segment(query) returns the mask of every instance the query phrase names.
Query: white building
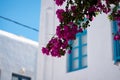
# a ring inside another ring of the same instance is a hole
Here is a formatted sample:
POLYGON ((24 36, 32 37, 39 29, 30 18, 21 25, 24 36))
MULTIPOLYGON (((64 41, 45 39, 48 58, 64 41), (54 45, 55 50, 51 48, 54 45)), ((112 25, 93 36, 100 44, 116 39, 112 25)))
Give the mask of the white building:
MULTIPOLYGON (((41 48, 47 44, 49 40, 55 33, 55 30, 56 26, 60 23, 56 22, 59 20, 56 18, 56 14, 55 11, 58 7, 55 6, 54 0, 42 0, 41 3, 41 11, 40 33, 39 38, 40 36, 40 45, 39 50, 38 67, 37 80, 120 80, 120 71, 119 66, 116 66, 115 63, 116 62, 114 58, 115 54, 113 42, 112 29, 113 27, 112 22, 109 21, 106 14, 102 14, 96 17, 91 24, 91 28, 90 26, 87 30, 86 38, 85 35, 82 39, 84 42, 85 40, 86 47, 83 51, 83 46, 81 49, 82 52, 80 53, 78 51, 74 52, 75 53, 71 55, 74 56, 78 56, 79 58, 79 54, 81 54, 81 56, 84 52, 86 53, 85 56, 86 56, 84 60, 80 59, 80 58, 73 59, 74 57, 72 59, 72 60, 68 58, 69 56, 69 55, 59 58, 54 58, 50 56, 43 55, 41 51, 41 48), (79 61, 81 60, 81 63, 77 62, 78 61, 79 61), (69 63, 70 61, 68 60, 71 60, 71 63, 69 63), (85 67, 80 67, 83 66, 85 67)), ((119 55, 118 57, 120 57, 120 52, 119 55)), ((120 61, 120 58, 119 59, 120 61)))
POLYGON ((38 47, 38 43, 24 38, 22 37, 17 36, 13 34, 0 30, 0 80, 36 80, 37 65, 37 61, 38 47))

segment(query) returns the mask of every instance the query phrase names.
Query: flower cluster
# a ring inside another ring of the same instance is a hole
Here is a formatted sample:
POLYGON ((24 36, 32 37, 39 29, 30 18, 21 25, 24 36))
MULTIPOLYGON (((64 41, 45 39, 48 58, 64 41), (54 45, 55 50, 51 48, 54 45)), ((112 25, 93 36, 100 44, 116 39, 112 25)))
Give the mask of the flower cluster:
POLYGON ((79 27, 75 24, 71 22, 67 25, 62 26, 64 27, 58 26, 57 25, 56 33, 59 39, 60 38, 61 38, 67 41, 68 42, 69 40, 73 40, 77 37, 75 37, 76 33, 81 32, 82 32, 82 28, 77 28, 79 27))
POLYGON ((65 2, 65 0, 54 0, 56 3, 56 5, 60 6, 64 3, 62 2, 65 2))
MULTIPOLYGON (((58 56, 56 57, 60 57, 65 54, 67 50, 66 49, 71 46, 68 44, 70 40, 74 40, 76 37, 75 38, 76 33, 81 32, 82 32, 82 29, 77 27, 78 26, 73 23, 71 21, 69 24, 62 27, 63 26, 57 26, 56 32, 57 36, 58 37, 54 37, 48 42, 50 43, 48 43, 46 48, 44 47, 42 48, 42 52, 47 55, 51 55, 55 57, 58 56)), ((72 51, 68 50, 68 54, 69 53, 72 51)))
POLYGON ((47 47, 45 49, 43 46, 42 51, 42 52, 47 55, 51 55, 55 57, 55 56, 60 57, 62 57, 60 56, 65 54, 65 50, 64 50, 68 45, 66 44, 69 44, 65 41, 61 41, 63 40, 56 38, 52 38, 47 45, 47 47))
POLYGON ((117 33, 116 35, 115 33, 114 40, 120 40, 120 34, 117 33))
POLYGON ((65 11, 63 9, 59 9, 56 11, 57 17, 61 23, 63 20, 63 15, 62 15, 65 11))
POLYGON ((70 39, 71 40, 75 40, 76 38, 76 34, 80 32, 84 32, 82 31, 86 29, 86 28, 90 26, 89 24, 92 20, 93 22, 93 18, 102 13, 106 13, 107 15, 109 12, 109 19, 111 20, 115 20, 117 21, 119 26, 118 28, 118 32, 115 34, 114 39, 115 40, 120 40, 120 10, 118 9, 120 1, 120 0, 54 0, 57 6, 62 6, 65 1, 66 3, 66 5, 64 9, 58 9, 56 12, 57 17, 60 23, 57 27, 56 30, 56 36, 52 37, 50 41, 48 42, 47 46, 42 48, 42 50, 43 54, 50 55, 52 55, 54 57, 60 57, 66 54, 71 52, 71 44, 69 44, 70 39), (115 6, 110 6, 113 5, 115 6))

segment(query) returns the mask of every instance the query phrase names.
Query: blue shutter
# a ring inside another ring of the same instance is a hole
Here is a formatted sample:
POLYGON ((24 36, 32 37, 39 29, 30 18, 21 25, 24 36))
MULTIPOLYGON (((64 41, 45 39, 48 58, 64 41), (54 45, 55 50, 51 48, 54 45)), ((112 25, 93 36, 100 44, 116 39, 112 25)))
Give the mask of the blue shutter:
MULTIPOLYGON (((120 41, 118 40, 113 40, 113 44, 114 48, 113 47, 114 51, 114 56, 113 54, 114 58, 115 63, 119 61, 120 61, 120 41)), ((113 33, 115 33, 116 34, 118 30, 118 28, 117 21, 113 21, 113 33)))

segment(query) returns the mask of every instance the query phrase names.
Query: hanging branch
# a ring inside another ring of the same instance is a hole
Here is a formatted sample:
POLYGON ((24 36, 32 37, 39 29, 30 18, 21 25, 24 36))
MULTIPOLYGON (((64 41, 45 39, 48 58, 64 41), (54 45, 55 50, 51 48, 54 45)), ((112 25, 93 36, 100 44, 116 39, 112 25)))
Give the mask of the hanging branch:
MULTIPOLYGON (((58 19, 60 23, 57 27, 56 30, 56 36, 52 37, 52 39, 48 42, 47 46, 42 48, 42 50, 43 54, 50 55, 52 55, 54 57, 59 57, 63 56, 67 53, 70 53, 72 48, 70 43, 69 45, 69 42, 70 40, 74 40, 77 38, 75 37, 77 33, 81 32, 91 25, 89 23, 93 21, 93 17, 94 18, 98 15, 103 13, 108 14, 109 12, 109 18, 110 20, 114 20, 119 21, 118 24, 119 26, 120 27, 120 13, 119 6, 120 0, 54 0, 57 6, 62 6, 65 1, 66 3, 65 9, 57 9, 56 14, 58 19)), ((116 34, 115 32, 114 40, 120 40, 120 34, 119 36, 120 30, 120 28, 119 27, 118 32, 116 34)))

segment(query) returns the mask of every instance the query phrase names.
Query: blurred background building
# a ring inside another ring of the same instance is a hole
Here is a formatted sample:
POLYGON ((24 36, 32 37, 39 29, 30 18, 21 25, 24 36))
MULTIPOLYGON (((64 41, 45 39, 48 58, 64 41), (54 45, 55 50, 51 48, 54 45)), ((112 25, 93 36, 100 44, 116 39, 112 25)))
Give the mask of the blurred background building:
POLYGON ((36 80, 37 63, 38 46, 38 43, 28 39, 21 37, 15 35, 7 32, 3 31, 0 30, 0 80, 36 80))

